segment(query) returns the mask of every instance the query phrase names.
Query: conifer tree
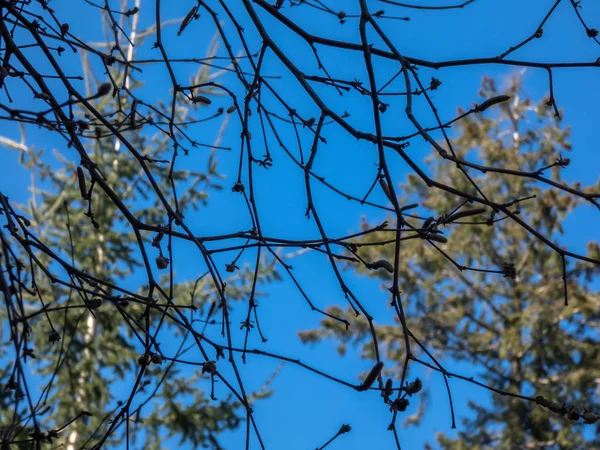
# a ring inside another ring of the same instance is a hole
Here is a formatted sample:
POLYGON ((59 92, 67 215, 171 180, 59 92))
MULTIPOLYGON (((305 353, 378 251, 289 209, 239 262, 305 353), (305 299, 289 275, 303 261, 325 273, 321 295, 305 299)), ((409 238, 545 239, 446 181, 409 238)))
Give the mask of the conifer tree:
MULTIPOLYGON (((193 350, 194 337, 168 318, 181 310, 189 322, 205 323, 199 328, 221 327, 215 319, 220 300, 206 273, 188 281, 174 275, 171 240, 162 235, 174 227, 149 178, 122 143, 127 141, 147 163, 160 193, 183 214, 203 209, 211 193, 222 188, 224 177, 219 171, 217 150, 229 116, 221 109, 210 115, 205 110, 215 92, 209 87, 196 89, 191 93, 205 102, 178 103, 173 115, 179 138, 200 118, 209 115, 207 129, 215 130, 213 143, 192 147, 195 165, 172 167, 173 136, 160 131, 171 112, 169 104, 141 105, 136 98, 144 83, 122 64, 108 64, 106 75, 93 70, 87 50, 81 50, 84 73, 85 95, 95 109, 115 127, 107 127, 84 106, 74 101, 72 125, 95 169, 118 197, 118 203, 89 179, 89 164, 76 158, 70 143, 51 150, 28 138, 27 125, 33 123, 54 133, 63 133, 66 125, 52 121, 52 114, 14 113, 15 121, 21 123, 22 142, 3 136, 1 144, 20 153, 20 163, 31 172, 30 201, 24 206, 0 193, 2 224, 2 289, 5 299, 0 311, 4 332, 0 346, 0 441, 5 447, 33 448, 43 442, 71 449, 100 445, 108 447, 122 443, 126 434, 130 443, 146 449, 164 449, 164 440, 173 436, 196 447, 220 449, 218 433, 237 428, 244 420, 240 401, 229 394, 218 399, 211 391, 212 374, 205 366, 191 369, 175 364, 193 350), (148 308, 147 293, 153 289, 144 282, 144 255, 155 265, 156 282, 166 290, 177 309, 157 293, 154 299, 157 309, 148 308), (135 398, 126 419, 127 426, 103 435, 128 398, 135 398), (119 201, 142 223, 153 225, 153 229, 134 230, 120 211, 119 201), (156 254, 141 255, 138 239, 145 241, 156 254), (177 342, 176 348, 160 348, 160 342, 177 342), (144 367, 144 378, 140 381, 140 367, 144 367)), ((243 266, 224 281, 228 300, 247 298, 254 285, 279 278, 272 263, 265 260, 257 274, 243 266)), ((207 83, 216 76, 207 65, 203 65, 190 79, 193 86, 207 83)), ((155 32, 153 27, 138 33, 136 47, 155 32)), ((120 42, 108 41, 103 48, 127 47, 126 38, 120 42)), ((213 40, 206 59, 214 58, 219 44, 213 40)), ((265 389, 250 394, 250 401, 269 395, 265 389)))
MULTIPOLYGON (((417 228, 424 226, 439 237, 435 242, 441 252, 421 239, 403 240, 400 285, 406 304, 407 327, 441 361, 450 359, 473 364, 479 380, 491 387, 514 395, 492 394, 491 406, 470 401, 472 415, 464 419, 456 438, 438 435, 438 444, 445 449, 522 449, 526 448, 565 449, 599 448, 597 407, 600 399, 600 348, 597 334, 591 330, 599 323, 600 293, 592 283, 600 268, 584 262, 566 263, 566 273, 569 305, 564 306, 563 261, 557 253, 535 239, 513 220, 468 205, 458 210, 472 212, 461 217, 451 215, 461 204, 460 199, 449 193, 430 189, 415 175, 410 175, 398 190, 406 196, 398 201, 402 205, 418 202, 423 209, 408 219, 417 228), (461 270, 457 267, 496 267, 498 272, 461 270), (537 402, 526 402, 518 396, 534 397, 537 402), (584 426, 591 427, 591 432, 583 432, 584 426)), ((569 131, 545 99, 538 104, 524 97, 520 77, 515 77, 507 92, 499 91, 493 79, 484 78, 480 94, 484 100, 508 93, 511 99, 481 114, 469 115, 456 123, 452 143, 458 157, 477 161, 482 165, 543 174, 554 181, 562 181, 561 170, 569 164, 569 131)), ((484 193, 493 193, 495 200, 508 205, 516 199, 520 217, 545 236, 561 240, 565 219, 582 202, 568 193, 551 187, 543 188, 532 178, 489 172, 473 172, 473 179, 484 193)), ((322 328, 299 333, 306 343, 334 337, 343 351, 350 344, 364 345, 364 354, 373 357, 369 330, 364 319, 334 306, 328 312, 348 319, 352 324, 348 331, 335 320, 322 320, 322 328)), ((357 254, 364 261, 393 261, 394 246, 388 233, 377 232, 356 241, 357 254)), ((378 338, 387 348, 387 357, 400 365, 388 373, 399 374, 404 354, 401 323, 377 327, 378 338)), ((465 192, 474 192, 474 188, 456 167, 439 158, 430 157, 429 162, 433 178, 465 192)), ((363 273, 388 280, 393 276, 385 270, 360 269, 363 273)), ((587 244, 588 257, 597 259, 600 255, 597 241, 587 244)), ((417 358, 429 361, 425 354, 414 349, 417 358)), ((443 399, 432 399, 437 412, 443 399)), ((373 226, 365 222, 363 229, 373 226)))

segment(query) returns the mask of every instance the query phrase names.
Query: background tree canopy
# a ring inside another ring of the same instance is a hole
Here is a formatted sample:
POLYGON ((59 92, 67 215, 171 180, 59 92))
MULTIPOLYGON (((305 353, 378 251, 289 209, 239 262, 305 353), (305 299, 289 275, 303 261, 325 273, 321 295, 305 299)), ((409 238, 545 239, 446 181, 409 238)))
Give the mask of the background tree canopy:
POLYGON ((391 1, 359 0, 345 4, 309 0, 178 2, 130 0, 79 3, 0 0, 0 134, 2 173, 0 188, 0 324, 0 438, 3 448, 286 448, 600 449, 600 365, 598 323, 600 308, 598 217, 600 206, 596 118, 597 93, 599 6, 589 1, 555 0, 527 6, 518 1, 411 4, 391 1))

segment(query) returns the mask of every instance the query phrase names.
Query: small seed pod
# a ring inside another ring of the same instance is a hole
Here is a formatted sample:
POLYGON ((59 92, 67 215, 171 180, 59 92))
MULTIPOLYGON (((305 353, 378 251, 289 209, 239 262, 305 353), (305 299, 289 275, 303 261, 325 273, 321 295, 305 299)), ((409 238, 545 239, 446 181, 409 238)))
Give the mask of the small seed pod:
POLYGON ((432 217, 430 217, 426 219, 422 226, 422 229, 427 230, 433 222, 434 218, 432 217))
POLYGON ((422 381, 418 378, 416 378, 414 382, 410 383, 406 386, 406 391, 408 395, 413 395, 421 391, 422 387, 422 381))
POLYGON ((84 120, 78 120, 76 123, 81 132, 89 129, 89 123, 84 120))
POLYGON ((216 364, 214 361, 210 361, 203 364, 202 373, 208 373, 212 375, 214 375, 217 371, 216 364))
POLYGON ((395 399, 392 405, 392 409, 396 411, 402 412, 406 410, 409 405, 409 400, 405 398, 399 398, 395 399))
POLYGON ((234 272, 239 268, 234 264, 226 264, 226 271, 230 273, 234 272))
POLYGON ((155 261, 158 268, 158 269, 163 270, 167 268, 169 264, 169 259, 165 257, 162 254, 155 259, 155 261))
POLYGON ((394 269, 393 265, 388 261, 382 259, 366 265, 371 270, 386 269, 389 273, 393 273, 394 269))
POLYGON ((159 354, 152 354, 151 357, 151 362, 155 364, 162 364, 163 360, 163 357, 159 354))
POLYGON ((386 400, 387 399, 393 394, 393 382, 391 378, 388 378, 385 384, 385 386, 382 392, 382 394, 386 400))
POLYGON ((151 359, 149 354, 142 354, 138 359, 138 363, 142 366, 147 366, 150 362, 151 359))
POLYGON ((384 179, 383 178, 379 178, 379 183, 381 187, 385 194, 392 203, 394 198, 388 185, 384 179))
POLYGON ((18 386, 13 377, 10 377, 6 385, 4 387, 5 390, 11 390, 9 391, 15 390, 18 386))
POLYGON ((369 389, 377 379, 380 374, 384 364, 382 361, 378 361, 364 379, 363 383, 356 388, 359 391, 365 391, 369 389))
POLYGON ((481 214, 485 212, 487 210, 484 208, 476 208, 476 209, 460 211, 453 214, 448 217, 444 220, 444 223, 450 223, 459 219, 472 216, 481 214))
POLYGON ((424 238, 429 240, 441 243, 447 243, 448 241, 446 237, 436 234, 427 234, 423 236, 425 237, 424 238))
POLYGON ((438 79, 434 77, 432 77, 430 81, 430 89, 433 90, 437 90, 442 84, 442 82, 438 79))
POLYGON ((236 111, 237 110, 237 106, 236 105, 232 105, 226 110, 227 114, 230 114, 236 111))
POLYGON ((78 181, 80 193, 81 197, 85 200, 89 200, 89 195, 87 189, 85 177, 83 170, 81 166, 78 166, 76 170, 77 174, 78 181))
POLYGON ((413 209, 419 206, 418 202, 413 204, 409 204, 404 206, 400 208, 400 212, 403 212, 408 210, 413 209))
POLYGON ((337 433, 342 434, 352 431, 351 430, 351 426, 348 424, 343 424, 340 428, 339 432, 337 433))
POLYGON ((104 96, 110 93, 112 89, 112 84, 108 82, 102 84, 98 87, 97 94, 99 96, 104 96))
POLYGON ((189 24, 193 18, 194 18, 197 7, 195 5, 187 14, 183 20, 178 31, 177 35, 179 36, 189 24))
POLYGON ((244 185, 240 182, 236 182, 232 188, 232 191, 235 192, 244 192, 244 185))
POLYGON ((48 338, 48 342, 50 343, 54 343, 57 342, 61 340, 61 337, 59 333, 55 330, 54 330, 49 334, 48 338))
POLYGON ((510 262, 504 262, 502 268, 502 274, 503 272, 505 278, 509 278, 513 279, 516 278, 516 268, 514 263, 510 262))
POLYGON ((309 128, 313 126, 315 122, 315 118, 309 118, 305 123, 304 121, 304 126, 309 128))
POLYGON ((198 95, 191 98, 192 103, 196 104, 200 103, 201 104, 210 105, 212 102, 209 98, 204 96, 198 95))
POLYGON ((485 111, 485 110, 494 105, 505 102, 509 100, 510 100, 510 96, 506 95, 499 95, 486 100, 482 103, 479 105, 475 107, 474 111, 478 113, 485 111))
POLYGON ((93 297, 90 299, 85 301, 86 306, 91 309, 95 309, 99 308, 102 304, 103 303, 101 298, 99 297, 93 297))

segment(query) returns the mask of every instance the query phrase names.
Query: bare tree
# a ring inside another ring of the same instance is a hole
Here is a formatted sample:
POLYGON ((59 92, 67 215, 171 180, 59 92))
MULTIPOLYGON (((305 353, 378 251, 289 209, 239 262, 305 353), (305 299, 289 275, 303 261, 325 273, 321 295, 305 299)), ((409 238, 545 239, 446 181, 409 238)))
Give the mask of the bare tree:
MULTIPOLYGON (((395 423, 422 388, 422 381, 408 376, 412 366, 422 366, 438 372, 446 384, 453 428, 455 423, 449 377, 460 378, 539 409, 542 413, 593 424, 599 420, 597 405, 575 406, 539 394, 525 395, 446 370, 432 336, 422 335, 409 305, 410 254, 421 251, 437 253, 442 284, 463 283, 472 275, 485 274, 485 281, 518 278, 519 265, 512 259, 466 259, 449 242, 457 232, 472 233, 471 216, 485 215, 492 234, 504 223, 511 223, 510 237, 539 246, 560 263, 558 272, 561 309, 581 300, 569 292, 573 278, 600 265, 597 250, 585 254, 562 246, 551 228, 518 211, 523 203, 535 210, 549 206, 531 193, 550 192, 599 209, 600 185, 569 183, 559 176, 578 152, 566 159, 552 149, 541 154, 543 160, 478 159, 453 141, 452 124, 472 124, 475 117, 514 104, 517 92, 495 92, 473 105, 469 97, 449 106, 439 98, 462 87, 463 79, 446 75, 453 69, 522 68, 547 74, 546 106, 557 119, 561 114, 557 72, 597 71, 600 64, 592 55, 600 41, 583 2, 557 0, 523 13, 537 18, 530 31, 507 27, 506 42, 490 42, 491 54, 448 57, 449 48, 435 26, 459 33, 458 21, 479 16, 483 0, 428 6, 391 1, 360 0, 343 5, 317 0, 197 1, 175 6, 162 2, 87 2, 77 6, 78 20, 65 6, 43 1, 0 1, 2 119, 21 129, 21 140, 2 131, 2 144, 19 152, 35 183, 29 205, 22 206, 1 192, 3 322, 9 338, 2 349, 7 368, 0 371, 3 387, 2 444, 37 448, 62 438, 72 448, 138 444, 158 449, 165 431, 197 445, 219 448, 218 433, 243 426, 244 445, 264 448, 263 427, 254 417, 254 401, 267 395, 266 388, 249 389, 241 366, 251 358, 289 363, 362 395, 377 395, 390 414, 389 428, 399 449, 402 443, 395 423), (282 277, 312 312, 344 332, 361 334, 375 363, 359 382, 301 361, 296 355, 270 352, 259 306, 259 283, 282 277), (393 357, 383 353, 382 330, 375 325, 374 306, 353 288, 352 272, 342 270, 347 266, 387 272, 386 287, 400 342, 393 357), (527 50, 547 38, 551 22, 568 16, 578 23, 568 29, 584 37, 594 48, 563 61, 541 60, 527 50), (350 313, 327 307, 332 301, 321 297, 314 278, 299 276, 287 259, 321 257, 350 313), (339 202, 363 212, 387 212, 389 220, 354 232, 339 202), (400 166, 421 186, 416 204, 398 189, 400 166), (89 38, 94 14, 104 20, 105 41, 98 46, 89 38), (386 259, 366 259, 360 243, 386 246, 386 259), (51 160, 29 142, 32 134, 60 150, 51 160), (209 191, 231 215, 202 209, 209 191), (524 186, 509 193, 492 189, 497 178, 524 186), (398 30, 413 23, 416 15, 422 39, 412 39, 398 30), (120 377, 128 386, 127 396, 114 398, 112 379, 120 377), (439 172, 432 172, 418 150, 432 148, 439 172), (441 208, 422 207, 419 202, 436 195, 448 200, 441 208), (35 357, 43 377, 34 381, 29 369, 35 357), (307 225, 297 225, 287 212, 305 214, 307 225), (216 37, 206 56, 197 42, 216 37), (390 359, 399 364, 391 374, 385 366, 390 359), (216 169, 226 160, 227 175, 216 169), (228 189, 220 194, 225 174, 228 189), (441 232, 452 223, 453 234, 441 232)), ((352 430, 345 423, 320 449, 352 430)), ((517 146, 526 142, 517 127, 511 138, 517 146)))

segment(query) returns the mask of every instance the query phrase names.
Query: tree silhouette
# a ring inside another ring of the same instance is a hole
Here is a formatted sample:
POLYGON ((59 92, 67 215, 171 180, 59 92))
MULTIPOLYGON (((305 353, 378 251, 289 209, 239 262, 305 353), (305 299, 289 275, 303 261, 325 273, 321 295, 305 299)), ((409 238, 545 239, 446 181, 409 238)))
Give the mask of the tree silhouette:
MULTIPOLYGON (((255 413, 281 363, 351 394, 377 400, 389 419, 380 425, 401 449, 398 421, 418 422, 428 406, 438 408, 442 401, 426 402, 432 386, 418 371, 433 370, 445 385, 452 428, 456 423, 450 378, 496 393, 493 405, 477 405, 457 435, 438 438, 444 447, 550 448, 598 446, 591 430, 598 421, 596 333, 598 295, 592 282, 600 265, 597 242, 578 252, 560 234, 579 204, 594 209, 585 219, 592 223, 600 207, 598 181, 576 183, 562 176, 571 162, 585 160, 592 174, 593 152, 569 151, 568 130, 561 125, 560 101, 579 95, 580 120, 595 113, 594 91, 578 78, 599 70, 593 3, 559 0, 543 4, 465 2, 429 4, 366 0, 340 5, 328 0, 87 1, 80 3, 0 0, 0 112, 2 146, 17 151, 31 178, 29 199, 7 182, 0 189, 2 325, 0 438, 4 447, 39 448, 60 443, 70 449, 127 446, 162 449, 173 438, 192 446, 219 448, 228 431, 238 430, 238 447, 267 448, 265 433, 278 432, 255 413), (335 336, 342 351, 357 342, 372 364, 360 377, 326 360, 323 368, 283 338, 284 330, 310 330, 320 319, 325 327, 300 333, 305 343, 335 336), (546 98, 538 105, 527 99, 520 81, 501 89, 488 78, 475 105, 469 83, 484 73, 518 68, 534 72, 546 98), (383 313, 373 300, 358 272, 383 278, 390 309, 383 313), (465 361, 481 369, 477 377, 447 370, 447 362, 465 361), (263 303, 263 285, 276 279, 281 292, 263 303), (389 219, 374 226, 371 214, 385 214, 389 219), (365 225, 357 231, 359 215, 366 214, 365 225)), ((318 448, 340 444, 355 426, 343 417, 318 448)), ((296 380, 314 412, 338 399, 332 394, 310 395, 312 385, 296 380)), ((300 436, 309 441, 319 414, 292 417, 300 436)))

